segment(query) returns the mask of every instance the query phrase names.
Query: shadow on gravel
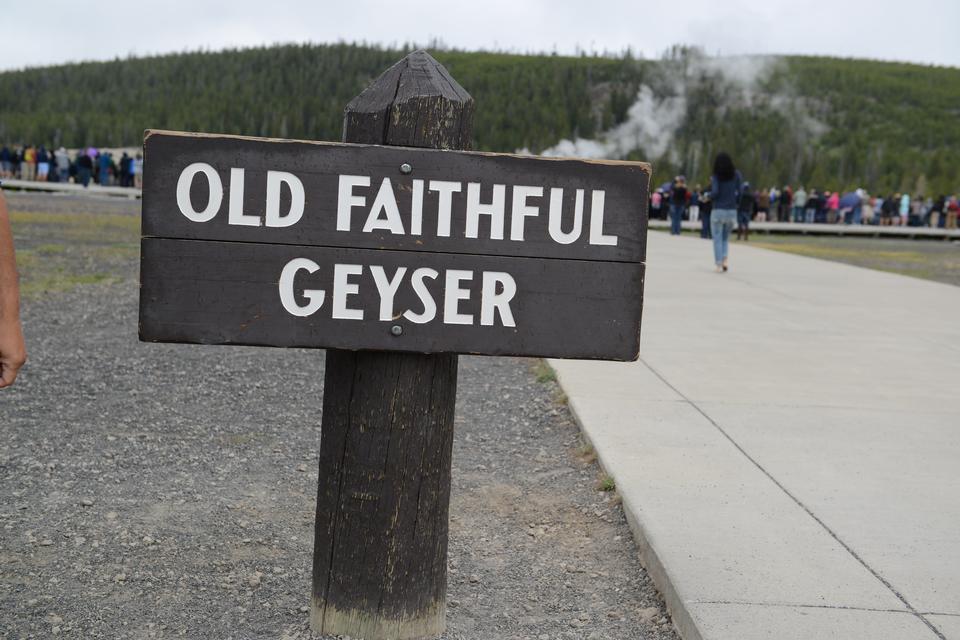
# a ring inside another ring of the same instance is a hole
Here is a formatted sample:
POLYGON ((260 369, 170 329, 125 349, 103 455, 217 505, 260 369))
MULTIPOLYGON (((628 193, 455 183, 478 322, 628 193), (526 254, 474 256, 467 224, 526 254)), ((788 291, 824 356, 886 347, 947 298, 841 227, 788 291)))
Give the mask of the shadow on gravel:
MULTIPOLYGON (((137 340, 137 290, 128 276, 120 283, 89 285, 27 301, 24 320, 30 360, 17 385, 0 395, 0 638, 135 638, 312 638, 307 625, 324 355, 319 351, 141 344, 137 340)), ((598 469, 578 455, 579 434, 550 376, 533 372, 534 360, 462 357, 457 408, 450 543, 447 640, 676 638, 657 593, 638 562, 636 549, 614 493, 598 491, 598 469)))

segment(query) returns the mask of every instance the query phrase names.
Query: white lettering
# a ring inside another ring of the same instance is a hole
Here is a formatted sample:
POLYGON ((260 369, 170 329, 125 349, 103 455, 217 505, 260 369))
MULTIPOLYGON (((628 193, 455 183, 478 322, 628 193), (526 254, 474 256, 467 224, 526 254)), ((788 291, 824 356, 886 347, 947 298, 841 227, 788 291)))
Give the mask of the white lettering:
POLYGON ((390 179, 384 178, 370 211, 362 232, 368 232, 378 229, 385 229, 394 234, 404 235, 404 231, 395 196, 390 179), (386 215, 385 219, 379 218, 382 210, 386 215))
POLYGON ((517 292, 516 282, 510 274, 503 272, 484 272, 482 280, 481 315, 481 326, 494 326, 495 311, 499 311, 502 326, 511 327, 516 326, 509 304, 517 292), (502 291, 497 293, 497 284, 502 285, 502 291))
POLYGON ((358 284, 349 282, 350 275, 360 275, 362 271, 362 265, 354 264, 334 264, 333 303, 332 319, 342 319, 363 320, 364 313, 362 309, 352 309, 347 307, 347 297, 358 293, 359 288, 358 284))
POLYGON ((420 236, 422 231, 423 206, 424 180, 414 179, 412 182, 411 207, 411 223, 410 234, 420 236))
POLYGON ((352 208, 358 206, 364 206, 366 202, 365 196, 358 195, 354 195, 353 188, 357 186, 370 187, 370 176, 340 175, 338 187, 337 231, 350 231, 351 225, 351 216, 352 208))
POLYGON ((380 306, 379 319, 382 321, 389 321, 395 319, 393 313, 394 299, 403 277, 407 270, 407 267, 399 267, 395 273, 392 279, 387 279, 385 271, 383 267, 379 265, 371 265, 370 269, 380 296, 380 306))
POLYGON ((452 193, 459 193, 462 189, 461 183, 448 181, 431 180, 429 184, 429 190, 438 192, 438 204, 437 237, 450 237, 452 207, 452 193))
POLYGON ((267 171, 267 181, 265 223, 266 227, 288 227, 297 223, 303 215, 305 202, 304 188, 302 182, 291 173, 279 171, 267 171), (280 216, 280 196, 282 184, 286 184, 290 190, 291 196, 291 204, 290 209, 285 216, 280 216))
POLYGON ((563 188, 552 188, 550 194, 549 217, 549 233, 552 239, 561 244, 571 244, 579 238, 582 232, 583 204, 584 189, 577 189, 574 210, 574 223, 570 232, 563 232, 562 227, 562 212, 563 188))
POLYGON ((193 222, 203 223, 212 220, 218 212, 222 203, 223 193, 223 188, 221 180, 216 170, 209 164, 197 162, 189 165, 183 170, 178 180, 176 193, 178 206, 182 214, 193 222), (190 191, 194 178, 198 173, 202 173, 206 176, 209 187, 209 198, 206 208, 201 212, 197 212, 193 206, 190 196, 190 191))
POLYGON ((297 274, 300 270, 304 270, 312 274, 320 268, 314 261, 304 258, 294 258, 283 269, 279 281, 279 293, 282 305, 290 313, 295 316, 303 317, 311 315, 321 308, 325 298, 325 291, 309 289, 302 292, 309 302, 305 305, 299 305, 294 292, 294 281, 297 274))
POLYGON ((618 241, 617 235, 603 235, 603 223, 605 192, 602 190, 595 190, 592 192, 591 209, 590 232, 590 244, 595 245, 601 245, 616 246, 618 241))
POLYGON ((492 201, 488 204, 481 204, 480 199, 481 184, 477 183, 468 183, 466 213, 466 230, 465 237, 470 238, 478 238, 479 230, 479 215, 491 215, 491 224, 490 239, 503 240, 504 234, 505 184, 494 184, 492 190, 492 201))
POLYGON ((423 324, 432 321, 436 316, 437 307, 433 298, 426 286, 424 282, 424 278, 429 278, 434 281, 439 275, 437 271, 431 268, 417 268, 411 275, 411 282, 414 290, 424 307, 423 313, 414 313, 409 310, 404 312, 403 317, 412 322, 418 324, 423 324))
POLYGON ((470 298, 470 291, 460 286, 461 281, 471 281, 473 277, 473 272, 466 270, 447 270, 444 296, 444 313, 443 322, 446 324, 473 325, 473 314, 459 314, 459 302, 470 298))
POLYGON ((524 241, 524 224, 526 216, 537 216, 540 208, 527 205, 527 197, 542 197, 543 193, 543 187, 527 186, 514 186, 513 191, 512 206, 511 229, 510 238, 514 241, 524 241))
POLYGON ((228 222, 230 225, 247 226, 261 226, 261 220, 259 216, 244 214, 243 209, 245 170, 241 168, 231 168, 230 181, 230 194, 228 210, 228 222))

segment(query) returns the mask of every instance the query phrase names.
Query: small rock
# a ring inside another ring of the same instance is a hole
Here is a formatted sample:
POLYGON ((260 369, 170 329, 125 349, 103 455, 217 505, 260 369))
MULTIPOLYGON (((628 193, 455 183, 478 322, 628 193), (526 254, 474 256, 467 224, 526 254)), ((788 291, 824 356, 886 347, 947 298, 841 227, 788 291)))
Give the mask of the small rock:
POLYGON ((48 539, 44 539, 39 542, 40 547, 41 546, 51 546, 54 544, 52 540, 48 539))
POLYGON ((301 464, 297 466, 297 471, 301 472, 305 472, 308 470, 307 469, 306 465, 301 464))
POLYGON ((117 519, 118 515, 116 511, 109 511, 104 517, 108 520, 113 520, 117 519))
POLYGON ((86 498, 81 500, 80 504, 85 507, 88 507, 93 506, 94 503, 92 499, 86 498))
POLYGON ((258 571, 249 577, 248 582, 249 586, 254 587, 258 587, 261 583, 262 573, 258 571))
POLYGON ((126 574, 122 573, 118 573, 113 577, 113 581, 116 583, 120 583, 125 582, 127 578, 126 574))
POLYGON ((654 607, 647 607, 639 610, 638 614, 642 622, 646 623, 650 623, 656 619, 660 614, 659 608, 654 607))
POLYGON ((480 581, 480 577, 476 574, 472 574, 471 576, 470 574, 469 581, 472 583, 477 583, 480 581))
POLYGON ((301 613, 305 613, 309 612, 309 607, 305 605, 299 608, 299 610, 301 613))

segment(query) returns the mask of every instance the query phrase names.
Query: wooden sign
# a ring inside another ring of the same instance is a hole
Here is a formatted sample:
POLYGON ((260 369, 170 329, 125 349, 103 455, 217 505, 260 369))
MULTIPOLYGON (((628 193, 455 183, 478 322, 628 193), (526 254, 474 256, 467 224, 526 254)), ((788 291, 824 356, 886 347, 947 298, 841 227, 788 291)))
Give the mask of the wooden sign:
POLYGON ((383 350, 434 353, 444 352, 626 360, 638 358, 646 238, 649 165, 635 162, 602 162, 455 151, 147 131, 145 140, 141 280, 140 336, 145 341, 383 350))

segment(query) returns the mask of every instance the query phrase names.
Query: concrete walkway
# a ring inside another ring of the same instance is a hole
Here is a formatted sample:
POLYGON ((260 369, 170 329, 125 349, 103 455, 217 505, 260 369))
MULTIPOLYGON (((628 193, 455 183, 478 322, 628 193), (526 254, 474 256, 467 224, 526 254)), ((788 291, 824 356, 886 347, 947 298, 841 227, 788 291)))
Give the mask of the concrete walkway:
POLYGON ((648 567, 665 596, 685 640, 857 640, 960 640, 960 288, 734 244, 729 274, 715 274, 709 241, 651 232, 640 362, 626 364, 551 360, 576 416, 617 486, 648 567))

